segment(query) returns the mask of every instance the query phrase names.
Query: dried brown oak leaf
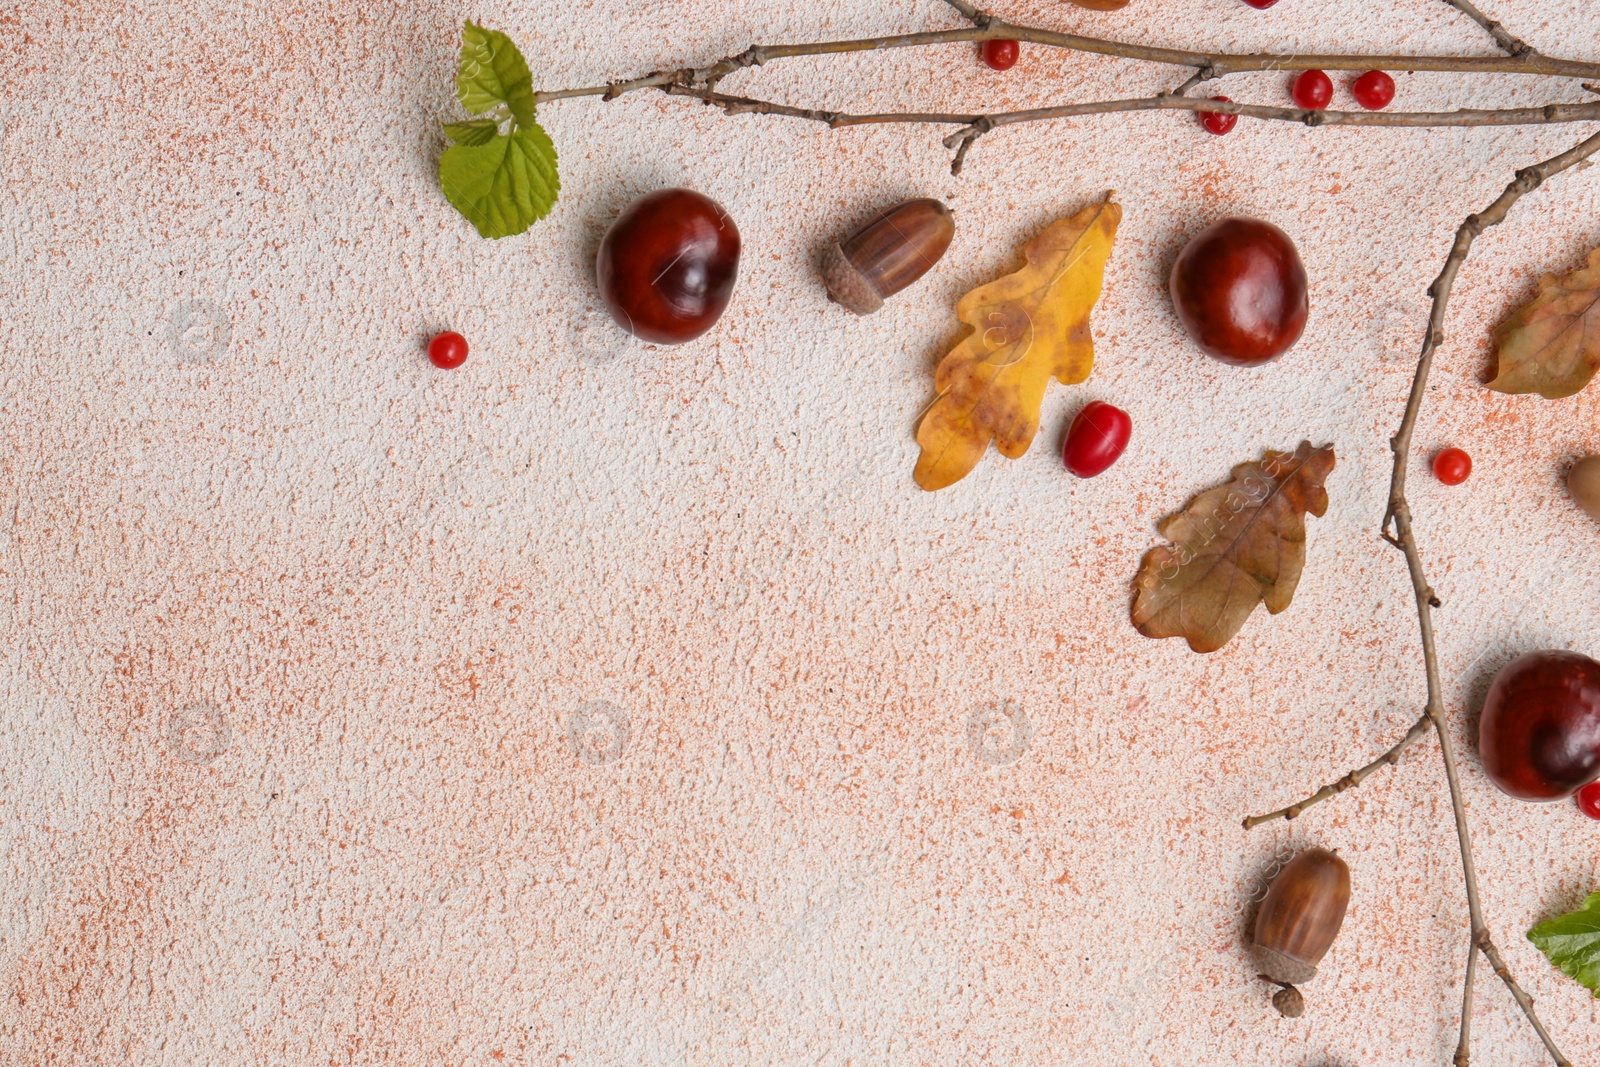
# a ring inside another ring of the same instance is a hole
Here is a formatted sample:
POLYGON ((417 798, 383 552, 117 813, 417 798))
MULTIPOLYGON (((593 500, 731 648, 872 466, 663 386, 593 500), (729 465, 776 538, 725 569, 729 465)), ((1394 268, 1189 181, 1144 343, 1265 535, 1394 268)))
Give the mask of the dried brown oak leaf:
POLYGON ((1104 270, 1121 216, 1121 207, 1109 199, 1052 223, 1024 248, 1025 264, 1018 271, 969 291, 958 302, 957 315, 970 331, 940 362, 935 376, 938 394, 918 425, 917 438, 921 451, 913 474, 918 485, 930 491, 946 488, 974 469, 993 439, 1002 455, 1015 459, 1026 453, 1038 429, 1040 404, 1051 376, 1068 385, 1086 380, 1094 363, 1089 313, 1100 296, 1104 270))
POLYGON ((1573 395, 1585 387, 1600 366, 1600 248, 1590 253, 1588 266, 1564 276, 1546 275, 1539 281, 1539 292, 1533 301, 1519 309, 1493 332, 1497 347, 1498 375, 1487 387, 1501 392, 1516 394, 1537 392, 1549 400, 1573 395))
POLYGON ((1324 482, 1336 463, 1332 445, 1315 448, 1306 440, 1293 454, 1268 450, 1261 462, 1247 462, 1234 467, 1231 482, 1202 492, 1184 510, 1165 519, 1158 530, 1174 544, 1152 548, 1141 561, 1132 614, 1134 625, 1148 638, 1185 637, 1194 652, 1207 653, 1219 649, 1237 633, 1257 605, 1264 603, 1273 615, 1289 607, 1305 561, 1305 513, 1321 517, 1329 504, 1324 482))

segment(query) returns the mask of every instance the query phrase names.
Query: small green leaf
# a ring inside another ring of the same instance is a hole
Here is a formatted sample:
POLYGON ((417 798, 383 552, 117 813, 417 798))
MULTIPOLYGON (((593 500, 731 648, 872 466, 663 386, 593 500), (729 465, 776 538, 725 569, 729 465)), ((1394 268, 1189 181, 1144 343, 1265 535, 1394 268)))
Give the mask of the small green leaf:
POLYGON ((492 119, 475 119, 466 121, 444 124, 444 134, 456 143, 472 146, 480 146, 486 144, 495 137, 500 123, 492 119))
POLYGON ((1556 966, 1600 997, 1600 891, 1590 894, 1582 907, 1576 911, 1539 924, 1526 935, 1556 966))
POLYGON ((455 144, 445 150, 440 159, 440 184, 450 202, 467 217, 484 237, 498 238, 520 234, 549 213, 560 191, 555 146, 535 118, 536 100, 529 68, 510 37, 468 21, 465 26, 457 84, 460 101, 477 118, 444 124, 444 132, 455 144), (501 124, 509 125, 505 133, 498 132, 501 124))
POLYGON ((535 123, 521 127, 509 136, 495 136, 482 145, 459 144, 445 150, 440 161, 441 187, 453 205, 473 223, 483 237, 498 238, 520 234, 551 211, 559 191, 555 149, 546 132, 535 123))
POLYGON ((520 125, 533 123, 536 104, 530 70, 520 52, 508 36, 468 21, 465 26, 457 83, 459 101, 469 114, 478 115, 504 104, 520 125))

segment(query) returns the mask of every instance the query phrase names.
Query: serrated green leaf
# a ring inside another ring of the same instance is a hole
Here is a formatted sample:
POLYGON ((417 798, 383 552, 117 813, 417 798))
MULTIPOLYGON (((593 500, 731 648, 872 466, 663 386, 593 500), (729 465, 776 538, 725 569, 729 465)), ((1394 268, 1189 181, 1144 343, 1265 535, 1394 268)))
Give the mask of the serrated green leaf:
POLYGON ((461 122, 445 123, 443 127, 445 135, 457 144, 477 146, 486 144, 495 137, 500 123, 493 119, 476 119, 461 122))
POLYGON ((457 83, 459 101, 469 114, 478 115, 505 104, 520 126, 534 123, 536 103, 530 70, 520 52, 508 36, 468 21, 465 26, 457 83))
POLYGON ((498 238, 520 234, 551 211, 560 189, 555 147, 535 117, 537 103, 529 68, 510 37, 468 21, 465 25, 457 87, 462 106, 478 118, 444 124, 444 132, 455 144, 445 150, 440 159, 440 184, 448 199, 485 237, 498 238), (509 132, 498 132, 509 111, 509 132))
POLYGON ((445 150, 440 161, 440 183, 448 199, 486 238, 501 238, 522 233, 552 209, 560 189, 554 144, 538 123, 528 123, 507 136, 496 136, 483 145, 459 144, 445 150))
POLYGON ((1590 894, 1582 907, 1575 911, 1539 924, 1526 935, 1556 966, 1600 997, 1600 891, 1590 894))

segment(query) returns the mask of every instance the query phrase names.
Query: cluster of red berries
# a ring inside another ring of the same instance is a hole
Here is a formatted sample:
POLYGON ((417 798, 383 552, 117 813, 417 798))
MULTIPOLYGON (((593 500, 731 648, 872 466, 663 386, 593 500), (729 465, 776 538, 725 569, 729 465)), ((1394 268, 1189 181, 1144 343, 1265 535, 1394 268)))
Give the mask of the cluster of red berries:
MULTIPOLYGON (((1384 71, 1371 70, 1362 74, 1351 83, 1350 90, 1356 102, 1368 111, 1382 110, 1394 99, 1396 89, 1394 79, 1384 71)), ((1334 86, 1331 78, 1324 71, 1311 69, 1297 75, 1291 87, 1291 95, 1295 105, 1308 110, 1323 110, 1332 100, 1334 86)), ((1198 111, 1197 115, 1203 127, 1213 134, 1222 135, 1232 130, 1237 123, 1238 115, 1218 112, 1198 111)), ((1214 96, 1212 100, 1220 102, 1231 102, 1230 97, 1214 96)), ((1251 0, 1246 0, 1256 6, 1271 6, 1251 0)))

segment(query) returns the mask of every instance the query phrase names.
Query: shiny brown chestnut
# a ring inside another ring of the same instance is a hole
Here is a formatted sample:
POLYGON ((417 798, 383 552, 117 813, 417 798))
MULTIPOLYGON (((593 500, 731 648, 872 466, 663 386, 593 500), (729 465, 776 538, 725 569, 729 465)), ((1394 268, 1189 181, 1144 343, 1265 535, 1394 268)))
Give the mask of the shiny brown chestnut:
POLYGON ((1484 771, 1498 788, 1510 796, 1529 801, 1552 801, 1567 798, 1600 775, 1600 662, 1571 650, 1544 650, 1522 654, 1500 670, 1491 682, 1480 721, 1478 745, 1484 771))
POLYGON ((689 189, 673 188, 647 194, 632 203, 608 229, 600 244, 595 268, 601 296, 614 320, 635 337, 661 344, 679 344, 700 336, 712 327, 727 306, 736 281, 741 240, 733 221, 717 202, 689 189))
POLYGON ((1179 255, 1170 274, 1169 289, 1178 317, 1191 337, 1207 355, 1230 365, 1255 366, 1277 359, 1299 339, 1309 315, 1307 274, 1293 242, 1281 228, 1261 220, 1235 217, 1216 222, 1192 238, 1179 255))
POLYGON ((936 264, 950 246, 954 231, 953 216, 940 200, 925 198, 903 202, 882 212, 844 240, 831 246, 823 256, 822 273, 831 300, 860 316, 878 311, 886 298, 911 285, 936 264))
POLYGON ((1295 986, 1311 980, 1340 930, 1349 902, 1351 887, 1348 867, 1336 854, 1321 848, 1311 848, 1299 854, 1277 874, 1268 890, 1256 920, 1252 952, 1265 977, 1282 986, 1273 999, 1274 1006, 1286 1017, 1298 1017, 1304 1010, 1303 997, 1295 986))

